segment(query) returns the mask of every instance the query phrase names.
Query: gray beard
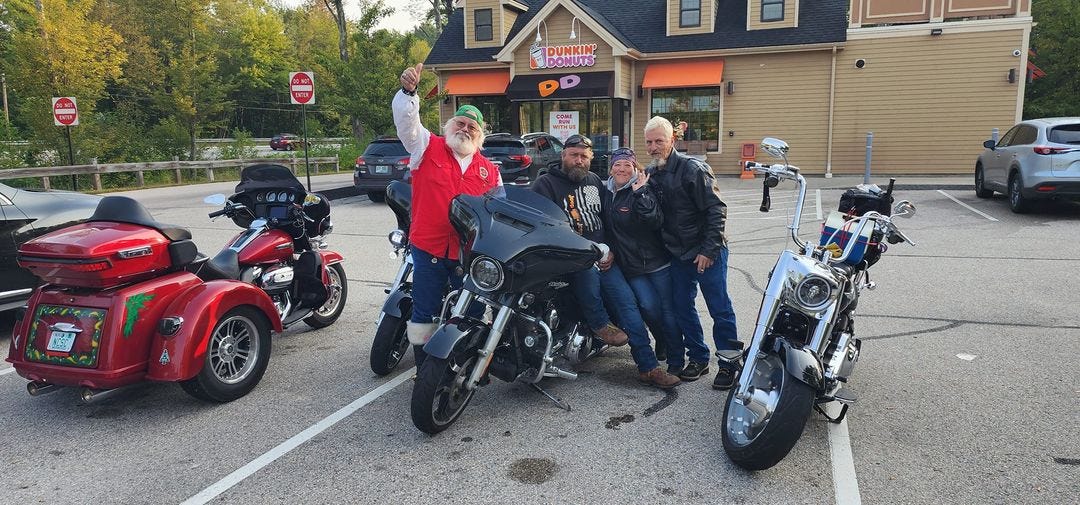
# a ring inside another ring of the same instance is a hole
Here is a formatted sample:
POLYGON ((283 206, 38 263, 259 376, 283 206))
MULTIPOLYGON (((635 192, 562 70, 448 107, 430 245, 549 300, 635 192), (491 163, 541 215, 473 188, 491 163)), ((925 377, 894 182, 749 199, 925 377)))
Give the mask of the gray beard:
POLYGON ((455 153, 461 157, 465 157, 474 154, 477 150, 476 146, 468 136, 455 135, 446 135, 446 143, 455 153))
POLYGON ((588 173, 588 169, 573 167, 564 167, 564 172, 570 180, 578 183, 582 182, 588 173))

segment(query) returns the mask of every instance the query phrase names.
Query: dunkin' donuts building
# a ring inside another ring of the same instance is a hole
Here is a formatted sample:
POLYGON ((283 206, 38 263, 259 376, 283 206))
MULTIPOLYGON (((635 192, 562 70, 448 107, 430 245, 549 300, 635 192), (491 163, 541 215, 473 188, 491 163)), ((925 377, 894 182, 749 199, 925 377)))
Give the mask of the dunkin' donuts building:
POLYGON ((743 148, 769 135, 786 139, 792 147, 792 161, 808 173, 863 173, 868 132, 872 132, 874 173, 969 173, 993 127, 1005 130, 1021 118, 1028 63, 1028 41, 1032 26, 1029 0, 461 0, 424 65, 438 73, 443 121, 460 105, 470 103, 481 109, 493 132, 547 132, 561 137, 578 132, 592 137, 599 155, 629 144, 644 158, 643 126, 653 114, 690 124, 679 149, 705 158, 717 173, 738 173, 740 156, 748 153, 743 148))

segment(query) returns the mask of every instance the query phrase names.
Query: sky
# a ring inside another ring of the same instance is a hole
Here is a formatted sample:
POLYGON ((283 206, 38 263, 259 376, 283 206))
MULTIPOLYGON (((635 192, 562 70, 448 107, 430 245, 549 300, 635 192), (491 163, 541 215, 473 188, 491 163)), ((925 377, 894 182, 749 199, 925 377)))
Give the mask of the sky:
MULTIPOLYGON (((377 27, 384 28, 405 32, 410 30, 419 23, 408 13, 406 4, 413 4, 412 0, 407 2, 402 0, 390 1, 384 1, 384 4, 389 5, 394 4, 395 12, 390 16, 381 20, 377 27)), ((344 3, 347 18, 356 20, 360 15, 359 8, 359 0, 345 0, 344 3)), ((277 0, 282 4, 289 7, 294 7, 304 3, 308 0, 277 0)))

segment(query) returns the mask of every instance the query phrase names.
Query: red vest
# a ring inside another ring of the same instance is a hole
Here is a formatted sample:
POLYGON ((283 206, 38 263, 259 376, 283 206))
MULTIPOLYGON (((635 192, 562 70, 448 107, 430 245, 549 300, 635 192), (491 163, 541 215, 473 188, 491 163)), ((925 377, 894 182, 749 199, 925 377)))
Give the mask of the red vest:
POLYGON ((411 174, 413 187, 410 236, 410 242, 421 250, 440 258, 458 259, 459 239, 448 218, 450 201, 458 194, 481 195, 498 185, 499 173, 495 165, 477 151, 463 174, 459 163, 443 137, 431 134, 429 144, 417 169, 411 174))

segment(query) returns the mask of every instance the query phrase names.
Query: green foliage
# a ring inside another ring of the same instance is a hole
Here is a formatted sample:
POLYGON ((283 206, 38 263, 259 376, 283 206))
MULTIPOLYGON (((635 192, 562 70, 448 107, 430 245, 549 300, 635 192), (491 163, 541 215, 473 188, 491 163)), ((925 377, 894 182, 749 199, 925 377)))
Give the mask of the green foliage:
POLYGON ((1032 3, 1032 15, 1036 23, 1031 36, 1031 47, 1037 54, 1031 61, 1046 72, 1046 76, 1035 80, 1027 85, 1024 118, 1067 116, 1080 116, 1080 38, 1075 37, 1076 27, 1080 25, 1080 3, 1075 0, 1037 0, 1032 3))
POLYGON ((222 159, 248 159, 257 157, 257 150, 251 133, 246 130, 238 129, 234 129, 232 133, 233 142, 222 147, 220 157, 222 159))

